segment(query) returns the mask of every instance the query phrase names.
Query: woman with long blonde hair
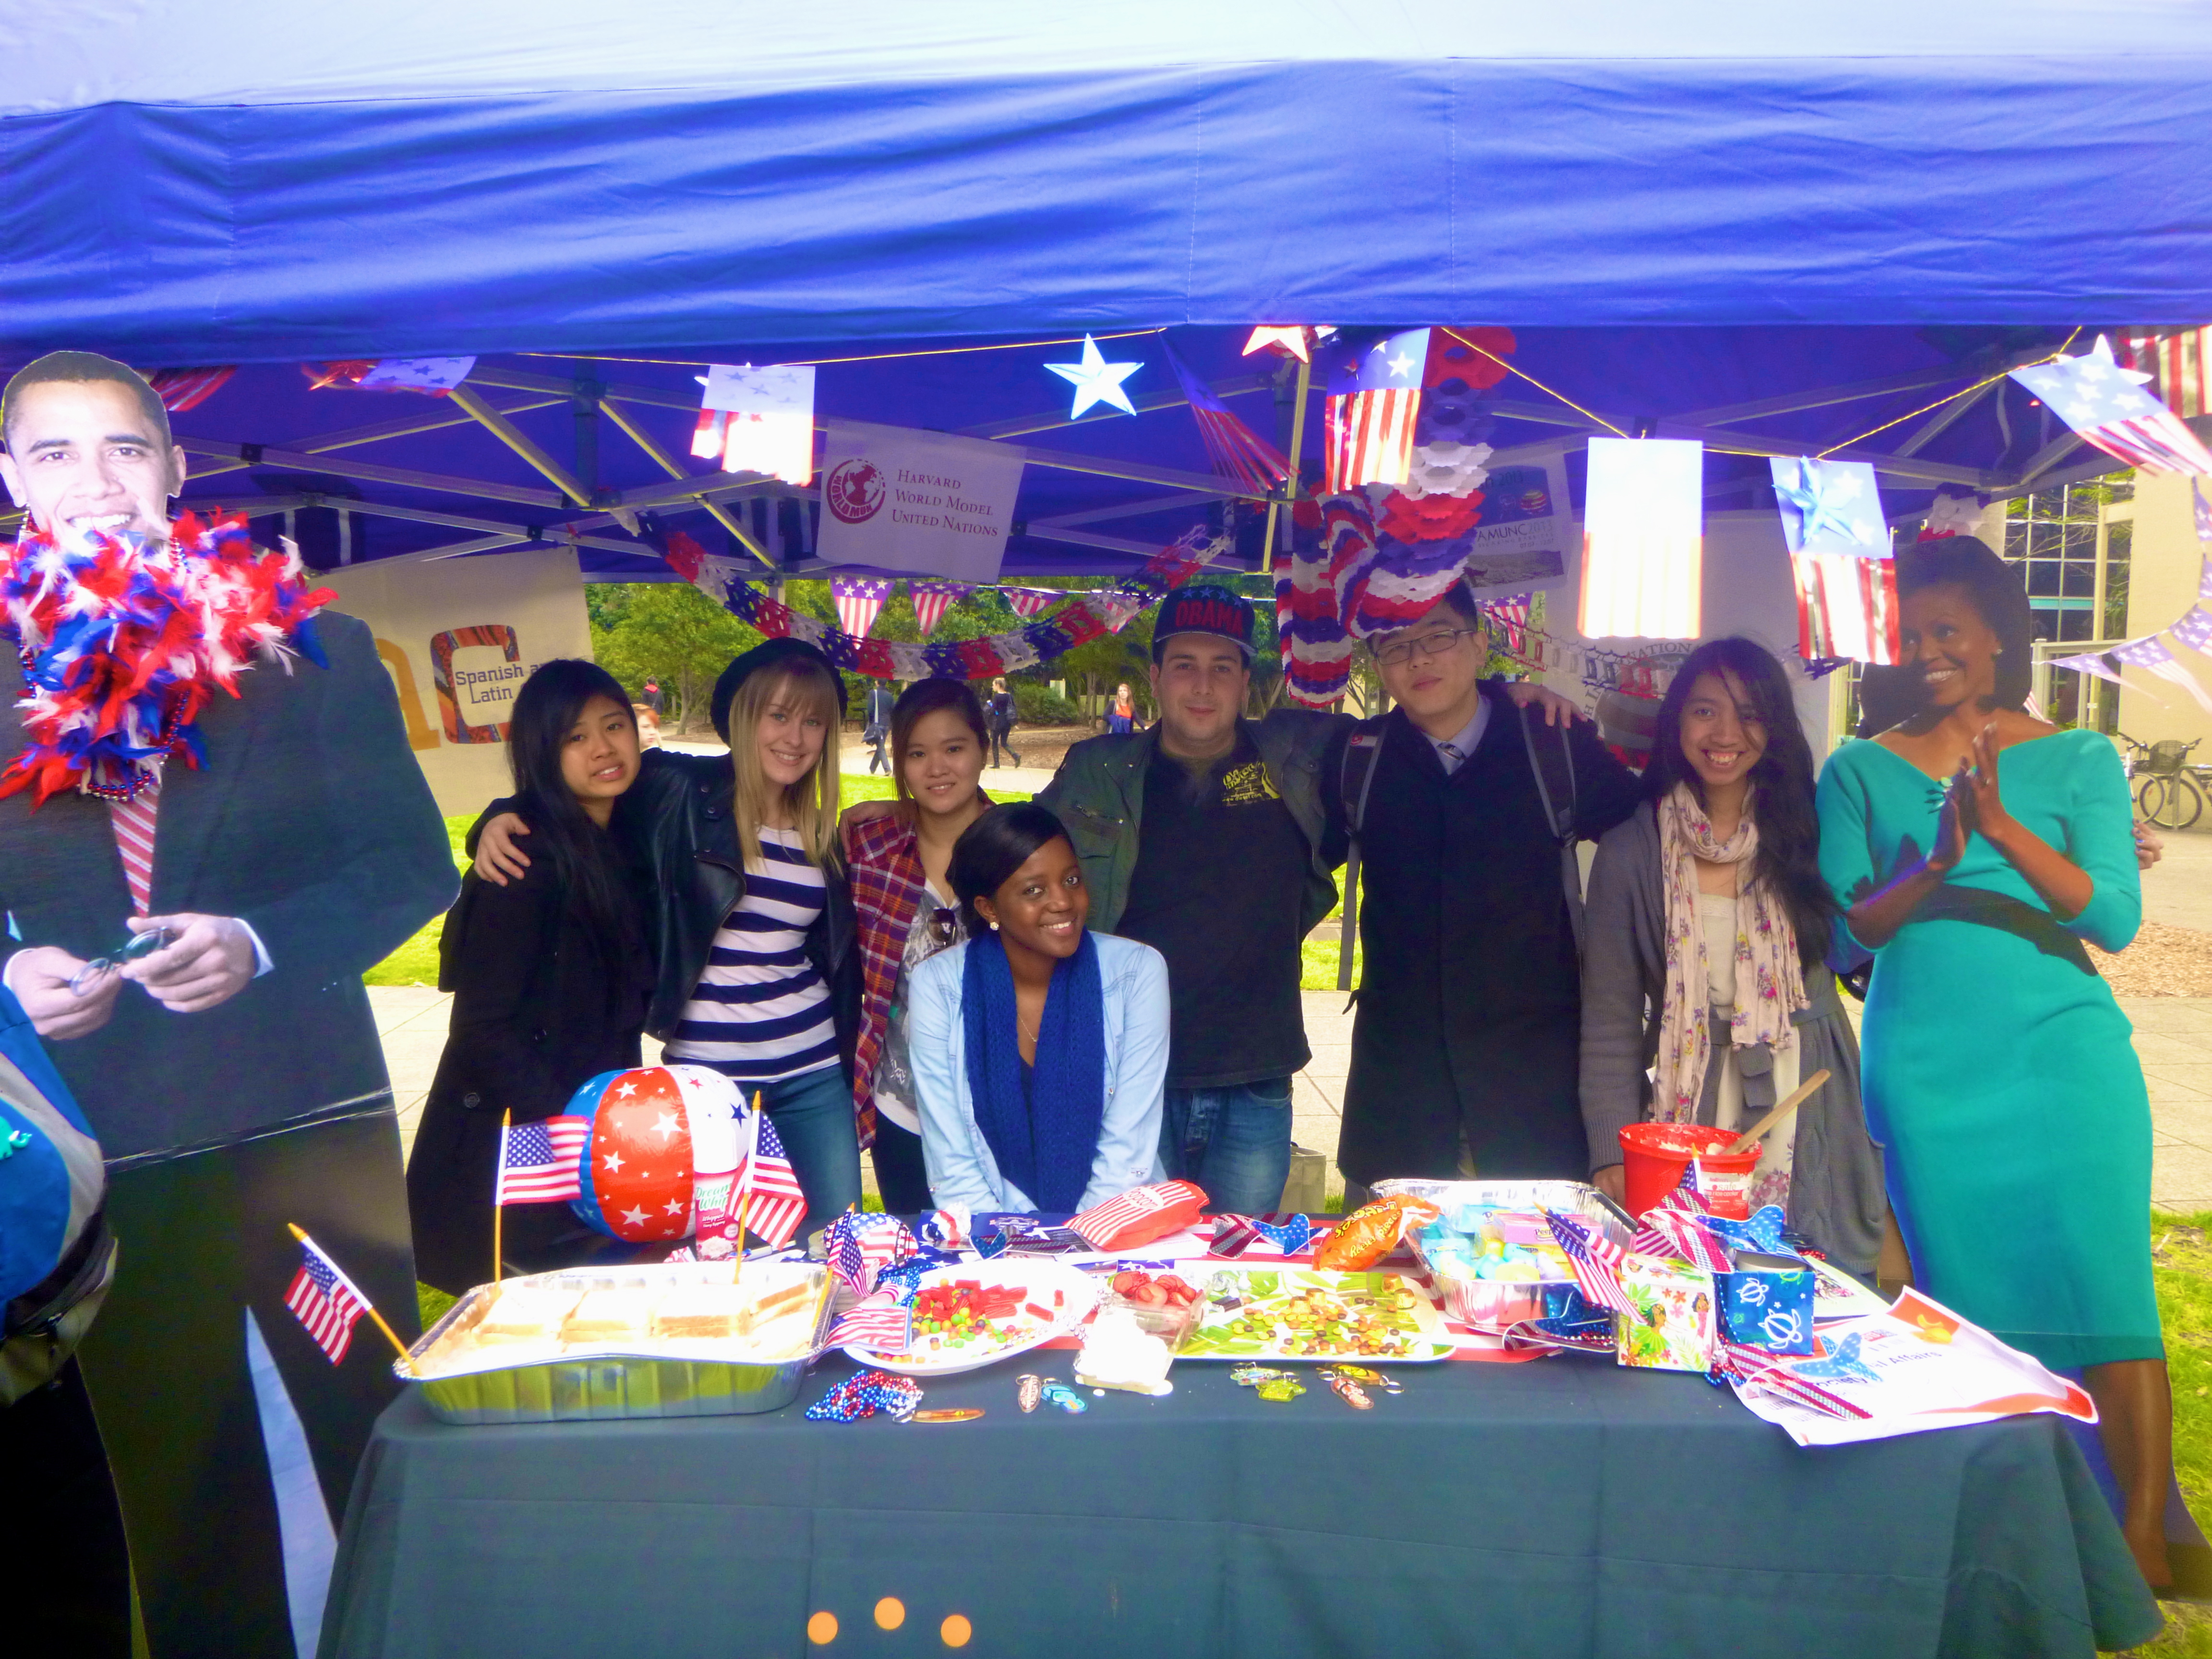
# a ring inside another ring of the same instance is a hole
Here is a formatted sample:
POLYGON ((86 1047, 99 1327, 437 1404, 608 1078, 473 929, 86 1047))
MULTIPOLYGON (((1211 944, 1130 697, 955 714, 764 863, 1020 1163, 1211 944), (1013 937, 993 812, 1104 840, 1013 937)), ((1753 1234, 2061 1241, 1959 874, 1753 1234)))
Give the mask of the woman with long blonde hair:
MULTIPOLYGON (((653 876, 659 974, 647 1030, 665 1041, 664 1059, 712 1066, 762 1099, 808 1201, 803 1231, 811 1232, 860 1200, 861 1190, 851 1073, 856 962, 853 907, 837 848, 838 763, 836 736, 845 704, 844 684, 826 657, 811 644, 773 639, 735 659, 717 680, 711 707, 715 730, 731 747, 728 758, 647 750, 635 793, 640 852, 653 876)), ((513 838, 526 828, 496 802, 475 854, 477 872, 491 881, 527 865, 513 838)))

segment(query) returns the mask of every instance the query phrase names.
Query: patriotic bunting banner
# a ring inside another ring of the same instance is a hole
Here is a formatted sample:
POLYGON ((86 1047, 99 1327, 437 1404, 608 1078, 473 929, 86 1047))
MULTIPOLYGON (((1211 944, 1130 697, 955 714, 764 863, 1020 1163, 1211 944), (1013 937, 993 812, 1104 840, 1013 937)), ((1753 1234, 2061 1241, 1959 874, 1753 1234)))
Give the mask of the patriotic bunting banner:
POLYGON ((1791 555, 1800 626, 1800 656, 1809 661, 1844 659, 1880 665, 1895 665, 1900 657, 1894 561, 1832 553, 1801 552, 1791 555))
POLYGON ((1001 587, 998 591, 1018 616, 1026 620, 1039 617, 1054 604, 1069 597, 1066 592, 1060 590, 1001 587))
POLYGON ((2124 335, 2115 358, 2124 368, 2149 374, 2148 386, 2173 414, 2185 419, 2212 413, 2212 381, 2208 381, 2208 368, 2212 366, 2212 328, 2199 327, 2166 331, 2139 331, 2124 335))
POLYGON ((2199 474, 2212 472, 2212 453, 2166 404, 2143 388, 2153 375, 2118 364, 2107 337, 2100 335, 2092 350, 2082 356, 2012 370, 2011 377, 2029 389, 2082 439, 2142 471, 2199 474))
POLYGON ((2193 516, 2197 536, 2205 551, 2200 567, 2199 604, 2167 629, 2123 643, 2106 653, 2085 653, 2051 660, 2051 666, 2092 675, 2118 685, 2125 684, 2118 670, 2122 665, 2136 666, 2185 690, 2207 713, 2212 713, 2212 696, 2162 641, 2160 634, 2167 634, 2182 645, 2201 653, 2212 654, 2212 502, 2208 502, 2200 483, 2191 483, 2193 516))
POLYGON ((1259 491, 1273 491, 1290 477, 1291 468, 1285 456, 1248 427, 1188 367, 1163 337, 1162 349, 1191 409, 1215 472, 1259 491))
POLYGON ((938 580, 909 582, 909 592, 920 631, 926 639, 933 633, 948 610, 974 590, 972 585, 938 580))
POLYGON ((838 577, 831 579, 831 592, 843 631, 855 639, 866 639, 894 589, 895 580, 884 578, 838 577))
POLYGON ((349 1346, 354 1327, 369 1307, 368 1300, 337 1267, 312 1240, 301 1237, 304 1259, 287 1291, 285 1303, 332 1364, 341 1363, 349 1346))

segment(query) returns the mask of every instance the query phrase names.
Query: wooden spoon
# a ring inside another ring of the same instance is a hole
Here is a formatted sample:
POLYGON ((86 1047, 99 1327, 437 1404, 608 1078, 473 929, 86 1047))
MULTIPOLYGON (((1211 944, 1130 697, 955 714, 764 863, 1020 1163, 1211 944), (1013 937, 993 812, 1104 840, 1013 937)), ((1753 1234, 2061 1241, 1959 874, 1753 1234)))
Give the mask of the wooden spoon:
POLYGON ((1823 1069, 1815 1073, 1796 1090, 1775 1106, 1768 1114, 1723 1150, 1723 1156, 1736 1156, 1749 1151, 1760 1139, 1787 1119, 1831 1077, 1829 1071, 1823 1069))

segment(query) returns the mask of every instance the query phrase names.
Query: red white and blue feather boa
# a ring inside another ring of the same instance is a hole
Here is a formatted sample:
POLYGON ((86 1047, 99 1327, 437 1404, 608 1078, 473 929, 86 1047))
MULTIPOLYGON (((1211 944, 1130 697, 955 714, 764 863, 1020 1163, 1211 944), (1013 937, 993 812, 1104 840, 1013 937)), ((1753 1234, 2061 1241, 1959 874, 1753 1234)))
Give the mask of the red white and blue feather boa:
POLYGON ((155 759, 174 755, 197 769, 204 758, 196 722, 216 692, 238 696, 237 678, 263 659, 288 662, 294 651, 326 666, 311 619, 337 596, 325 589, 309 589, 295 550, 270 551, 253 546, 243 517, 206 525, 186 514, 166 544, 94 536, 78 551, 36 529, 11 547, 0 544, 0 631, 18 647, 27 684, 19 705, 28 745, 0 774, 0 798, 31 788, 34 808, 58 792, 76 788, 109 799, 130 799, 152 779, 155 759))

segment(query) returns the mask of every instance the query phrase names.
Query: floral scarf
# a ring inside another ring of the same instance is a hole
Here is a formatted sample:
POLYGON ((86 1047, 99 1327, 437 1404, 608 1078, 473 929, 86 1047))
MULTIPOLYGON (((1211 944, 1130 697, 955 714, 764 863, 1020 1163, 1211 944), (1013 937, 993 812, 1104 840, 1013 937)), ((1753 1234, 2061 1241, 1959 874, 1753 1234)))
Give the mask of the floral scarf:
POLYGON ((1656 805, 1660 836, 1665 940, 1665 974, 1653 1103, 1654 1118, 1668 1121, 1694 1121, 1711 1054, 1706 1017, 1710 973, 1705 933, 1699 919, 1697 859, 1739 866, 1735 951, 1737 995, 1729 1039, 1735 1048, 1769 1044, 1778 1053, 1795 1044, 1794 1014, 1809 1006, 1793 927, 1778 896, 1750 874, 1759 838, 1753 814, 1747 809, 1734 835, 1724 842, 1716 839, 1710 820, 1686 784, 1680 784, 1656 805))

